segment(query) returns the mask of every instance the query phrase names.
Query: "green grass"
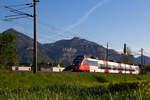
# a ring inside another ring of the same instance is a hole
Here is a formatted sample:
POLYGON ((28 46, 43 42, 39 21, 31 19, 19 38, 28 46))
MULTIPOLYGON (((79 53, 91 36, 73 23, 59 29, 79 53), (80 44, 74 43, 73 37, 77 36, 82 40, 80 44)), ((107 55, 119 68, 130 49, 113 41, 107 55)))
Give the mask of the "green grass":
POLYGON ((148 75, 127 75, 111 74, 89 73, 39 73, 35 74, 29 73, 13 72, 9 72, 5 71, 7 72, 0 72, 0 100, 149 100, 150 98, 150 76, 148 75))
POLYGON ((1 90, 0 93, 0 99, 3 100, 143 100, 149 100, 150 96, 145 94, 137 89, 138 85, 137 83, 131 83, 125 84, 127 83, 122 83, 120 84, 111 84, 107 86, 98 86, 88 87, 82 86, 64 85, 55 85, 43 87, 35 87, 27 88, 15 89, 11 89, 1 90))
POLYGON ((57 85, 65 84, 81 86, 87 86, 89 87, 94 86, 105 85, 111 83, 129 82, 136 82, 140 80, 143 81, 150 81, 149 75, 125 75, 113 74, 109 74, 91 73, 72 73, 74 74, 68 73, 61 73, 63 74, 55 73, 39 73, 35 74, 29 73, 4 72, 0 72, 0 88, 4 89, 9 88, 9 89, 11 88, 15 89, 16 88, 27 88, 35 86, 45 86, 59 84, 57 85))

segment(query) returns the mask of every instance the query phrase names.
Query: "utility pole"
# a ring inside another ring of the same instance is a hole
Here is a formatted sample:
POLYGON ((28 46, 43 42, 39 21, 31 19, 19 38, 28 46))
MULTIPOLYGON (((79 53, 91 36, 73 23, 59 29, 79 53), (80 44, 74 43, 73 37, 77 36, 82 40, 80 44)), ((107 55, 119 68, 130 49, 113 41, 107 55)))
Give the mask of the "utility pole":
POLYGON ((106 54, 106 61, 108 61, 109 57, 109 46, 107 41, 107 45, 106 54))
MULTIPOLYGON (((126 56, 127 52, 127 46, 125 42, 123 52, 123 63, 125 63, 126 56)), ((126 73, 126 63, 125 65, 125 75, 126 73)), ((126 79, 126 78, 125 77, 125 79, 126 79)))
POLYGON ((4 22, 5 21, 10 21, 16 19, 24 18, 28 17, 32 17, 34 19, 33 22, 34 30, 33 28, 34 32, 33 30, 34 34, 34 41, 33 46, 34 44, 33 48, 34 46, 33 55, 33 67, 34 65, 33 69, 33 73, 36 73, 37 71, 37 21, 36 6, 38 1, 39 3, 39 0, 33 0, 33 3, 29 3, 25 4, 17 5, 14 6, 14 5, 10 7, 9 6, 5 6, 5 8, 6 8, 11 12, 15 13, 17 15, 13 15, 5 16, 4 22), (33 7, 33 15, 26 13, 20 10, 22 10, 30 7, 33 7), (17 7, 18 6, 23 8, 11 8, 13 7, 17 7))
POLYGON ((37 20, 36 7, 37 0, 33 0, 33 9, 34 13, 33 11, 34 24, 34 64, 33 73, 36 73, 37 71, 37 20))
POLYGON ((145 49, 141 48, 141 66, 143 69, 144 62, 143 64, 144 59, 143 52, 144 50, 145 49))
POLYGON ((126 59, 127 51, 127 47, 126 42, 124 45, 122 57, 122 63, 126 63, 126 59))
POLYGON ((128 54, 127 53, 127 47, 125 43, 124 45, 124 55, 128 54))

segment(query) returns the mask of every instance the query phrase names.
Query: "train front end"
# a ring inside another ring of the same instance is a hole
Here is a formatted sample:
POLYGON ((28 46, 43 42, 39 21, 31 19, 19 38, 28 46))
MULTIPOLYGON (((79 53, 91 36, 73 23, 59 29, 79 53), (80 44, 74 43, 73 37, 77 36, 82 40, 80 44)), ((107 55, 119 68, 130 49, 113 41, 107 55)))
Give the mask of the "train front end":
POLYGON ((83 63, 86 59, 86 57, 82 56, 78 56, 73 60, 73 63, 72 67, 73 71, 77 72, 88 71, 89 71, 89 66, 84 66, 83 63))

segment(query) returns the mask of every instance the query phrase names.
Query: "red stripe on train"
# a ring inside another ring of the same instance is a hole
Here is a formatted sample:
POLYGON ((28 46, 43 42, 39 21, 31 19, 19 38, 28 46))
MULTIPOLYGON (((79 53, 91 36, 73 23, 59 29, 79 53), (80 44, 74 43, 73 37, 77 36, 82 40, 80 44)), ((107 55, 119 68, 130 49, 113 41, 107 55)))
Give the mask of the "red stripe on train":
POLYGON ((119 73, 122 74, 122 70, 119 70, 119 73))
POLYGON ((104 70, 105 73, 109 73, 109 70, 105 69, 107 70, 104 70))
POLYGON ((132 73, 132 71, 128 71, 130 72, 131 75, 132 73))
POLYGON ((140 70, 138 70, 138 76, 140 74, 140 70))
POLYGON ((79 70, 88 71, 90 70, 90 66, 86 65, 80 65, 79 68, 79 70))

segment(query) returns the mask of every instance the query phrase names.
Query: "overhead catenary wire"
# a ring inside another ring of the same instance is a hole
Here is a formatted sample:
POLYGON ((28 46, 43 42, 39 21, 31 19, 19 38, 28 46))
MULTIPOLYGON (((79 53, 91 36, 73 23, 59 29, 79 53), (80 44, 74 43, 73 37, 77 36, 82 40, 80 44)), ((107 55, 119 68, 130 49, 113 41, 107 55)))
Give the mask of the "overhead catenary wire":
POLYGON ((13 12, 21 15, 25 15, 31 17, 33 17, 33 15, 26 13, 16 9, 6 6, 3 6, 6 8, 10 10, 10 12, 13 12))
MULTIPOLYGON (((18 10, 23 9, 23 8, 18 9, 18 6, 19 7, 26 7, 24 6, 32 7, 33 3, 27 3, 27 4, 13 5, 9 5, 9 7, 5 7, 11 10, 9 11, 17 14, 15 15, 6 16, 5 22, 6 21, 11 21, 15 19, 26 18, 33 17, 29 15, 30 16, 28 17, 23 16, 24 14, 28 16, 28 14, 25 13, 21 11, 21 12, 18 10), (13 16, 18 16, 21 15, 21 17, 15 17, 13 16), (17 9, 13 9, 12 7, 13 7, 17 8, 17 9), (11 18, 12 17, 14 18, 11 18)), ((63 34, 59 35, 57 33, 51 32, 46 32, 49 34, 54 35, 52 36, 50 36, 54 39, 53 40, 56 40, 57 37, 57 40, 59 38, 63 38, 75 36, 79 36, 80 37, 83 33, 76 32, 70 31, 69 32, 65 32, 66 36, 64 34, 62 35, 63 34), (53 33, 55 34, 50 34, 52 33, 53 33), (53 38, 54 37, 55 37, 55 39, 53 38)), ((60 29, 56 28, 58 29, 54 28, 59 31, 57 31, 58 33, 63 30, 65 29, 60 29)), ((48 37, 46 36, 45 36, 46 38, 48 37)), ((41 27, 41 24, 40 25, 41 27)))
POLYGON ((9 7, 20 7, 24 6, 33 5, 33 3, 27 3, 23 4, 13 5, 9 5, 9 7))
MULTIPOLYGON (((73 32, 72 30, 71 31, 70 30, 65 32, 64 34, 62 34, 61 35, 59 34, 59 35, 57 33, 54 33, 54 32, 47 32, 47 34, 51 34, 51 37, 44 36, 45 38, 50 38, 54 40, 57 38, 58 40, 59 38, 73 37, 73 36, 78 36, 81 37, 82 36, 82 34, 84 34, 84 33, 80 33, 80 32, 73 32), (55 38, 53 38, 54 36, 55 38), (64 35, 64 34, 66 34, 64 35), (51 33, 52 33, 52 34, 51 33), (52 38, 51 37, 52 37, 52 38)), ((32 6, 33 5, 33 3, 21 4, 20 5, 9 5, 9 7, 15 7, 16 8, 16 7, 32 6)), ((17 11, 11 10, 13 12, 17 13, 21 15, 21 14, 23 15, 23 14, 17 11)), ((63 31, 64 29, 58 29, 59 30, 63 31)), ((60 33, 60 31, 57 32, 60 33)), ((13 18, 14 20, 15 18, 13 18)), ((18 10, 18 9, 15 9, 18 10)), ((40 35, 43 36, 43 35, 40 35)), ((21 17, 21 18, 23 18, 21 17)), ((28 18, 28 17, 27 17, 28 18)), ((16 18, 17 19, 17 18, 16 18)), ((9 19, 8 20, 9 20, 9 19)), ((10 19, 11 20, 11 19, 10 19)), ((41 26, 41 25, 40 25, 41 26)), ((57 30, 57 29, 56 29, 57 30)))
POLYGON ((33 7, 33 5, 29 5, 31 6, 19 8, 16 10, 21 10, 26 9, 32 7, 33 7))
MULTIPOLYGON (((53 26, 51 26, 41 21, 39 22, 38 22, 40 26, 40 30, 44 30, 43 31, 44 32, 48 34, 44 34, 42 33, 42 35, 39 31, 39 35, 38 38, 43 38, 44 40, 49 39, 47 41, 49 42, 56 41, 56 37, 60 37, 63 35, 56 34, 58 33, 53 30, 49 30, 50 28, 55 29, 57 30, 55 31, 59 31, 62 30, 53 26), (45 31, 45 28, 47 30, 45 31), (52 36, 47 36, 50 35, 52 36), (54 37, 53 35, 54 33, 54 37)), ((26 27, 28 26, 28 30, 30 27, 31 29, 30 25, 32 24, 24 23, 22 20, 19 24, 19 21, 18 23, 15 21, 13 22, 15 26, 16 23, 20 28, 21 25, 23 29, 25 27, 24 25, 27 24, 29 25, 25 25, 27 26, 26 27)), ((132 54, 136 56, 140 56, 140 55, 139 51, 140 51, 139 49, 138 51, 132 50, 132 54)), ((145 50, 145 52, 144 50, 145 54, 150 55, 149 51, 148 53, 149 50, 145 50)), ((30 33, 28 32, 27 32, 25 33, 30 33)), ((66 37, 68 37, 67 35, 66 37)))
MULTIPOLYGON (((60 31, 63 30, 54 26, 48 25, 50 24, 45 23, 39 19, 37 20, 40 21, 36 23, 39 23, 39 26, 41 30, 41 27, 46 29, 46 33, 47 33, 45 37, 43 38, 55 40, 56 41, 59 37, 64 38, 68 37, 70 36, 66 36, 61 34, 57 34, 59 30, 60 31), (51 35, 49 38, 48 35, 51 35), (48 29, 52 29, 52 31, 50 30, 48 29)), ((75 32, 71 31, 73 32, 68 32, 70 35, 71 33, 74 34, 78 32, 75 32)), ((42 34, 42 38, 43 36, 45 34, 42 34)), ((45 31, 45 30, 44 29, 44 31, 45 31)), ((39 33, 39 35, 40 35, 40 34, 39 33)), ((66 35, 67 35, 67 34, 66 33, 66 35)), ((40 37, 41 39, 41 36, 40 37)))
MULTIPOLYGON (((62 29, 59 28, 56 28, 57 27, 51 26, 52 29, 55 29, 51 31, 49 30, 50 29, 50 27, 48 27, 49 25, 48 26, 46 24, 41 21, 37 23, 39 23, 40 26, 40 29, 41 29, 41 25, 43 28, 46 28, 46 30, 47 32, 46 33, 52 36, 51 37, 48 37, 48 36, 43 34, 41 35, 41 34, 39 34, 40 35, 39 37, 41 38, 44 38, 46 40, 46 39, 49 39, 54 41, 58 40, 61 37, 63 39, 63 38, 70 38, 70 36, 64 36, 64 35, 57 34, 58 33, 58 31, 61 31, 62 29), (54 30, 57 32, 54 32, 54 30)), ((75 33, 77 35, 76 33, 78 33, 78 32, 69 32, 67 34, 69 34, 72 33, 73 36, 75 33)), ((24 25, 28 23, 25 23, 23 21, 21 23, 24 23, 24 25)), ((12 15, 12 16, 18 16, 18 15, 12 15)), ((12 21, 8 19, 7 21, 12 21)), ((9 16, 5 16, 5 17, 9 17, 9 16)), ((45 31, 44 29, 42 30, 45 31)), ((21 14, 24 15, 24 14, 21 14)), ((24 27, 23 25, 22 25, 24 27)), ((11 16, 11 15, 10 16, 11 16)), ((15 19, 15 18, 14 18, 15 19)), ((31 19, 30 20, 31 20, 31 19)), ((15 22, 15 21, 14 21, 15 22)), ((20 26, 20 25, 19 26, 20 26)), ((27 25, 28 26, 28 25, 27 25)))
POLYGON ((4 19, 4 21, 10 21, 16 19, 26 18, 30 16, 19 16, 21 17, 17 17, 4 19))
MULTIPOLYGON (((28 23, 23 22, 25 21, 17 20, 19 21, 15 20, 17 21, 12 21, 10 22, 14 25, 11 26, 15 26, 20 27, 23 29, 26 27, 26 29, 30 30, 29 29, 31 30, 32 26, 31 28, 31 22, 30 24, 28 23)), ((44 40, 49 39, 55 41, 57 40, 53 37, 47 37, 49 36, 46 34, 40 34, 40 31, 38 36, 39 38, 43 38, 44 40)), ((51 33, 48 35, 54 34, 56 34, 56 32, 48 30, 49 28, 46 30, 46 33, 51 33)), ((40 26, 40 30, 42 30, 43 33, 45 30, 45 25, 44 27, 41 23, 40 26)), ((31 32, 27 32, 25 33, 30 33, 31 32)), ((25 31, 25 30, 22 31, 26 32, 25 31)), ((31 36, 29 34, 27 35, 31 36)), ((8 20, 7 22, 9 22, 8 20)))
MULTIPOLYGON (((59 33, 59 32, 64 30, 64 29, 59 28, 55 26, 50 26, 53 28, 56 30, 57 30, 58 33, 54 34, 54 35, 58 35, 59 34, 59 37, 60 36, 64 36, 64 34, 68 34, 71 35, 75 35, 82 36, 80 35, 87 33, 85 32, 84 32, 80 33, 82 32, 77 32, 70 30, 67 31, 63 34, 60 34, 59 33)), ((46 26, 48 30, 50 25, 44 22, 39 19, 38 18, 39 22, 38 22, 40 26, 41 24, 45 26, 45 28, 46 26)))
MULTIPOLYGON (((58 37, 61 37, 62 39, 65 38, 70 38, 69 35, 68 37, 66 33, 66 36, 63 36, 59 34, 57 34, 59 30, 60 32, 62 29, 52 26, 48 25, 48 27, 45 23, 44 25, 41 21, 39 23, 38 21, 39 27, 41 32, 39 32, 38 37, 40 40, 44 39, 42 40, 47 40, 48 44, 49 42, 53 42, 61 38, 58 37), (47 34, 43 34, 43 32, 45 33, 47 34)), ((25 21, 18 20, 18 24, 17 21, 14 21, 10 23, 15 23, 13 24, 18 26, 19 27, 23 27, 21 28, 28 27, 27 29, 30 29, 31 28, 31 24, 27 23, 23 22, 25 21)), ((73 33, 74 34, 78 32, 70 32, 68 33, 73 33)), ((32 20, 31 18, 30 20, 32 20)))
POLYGON ((23 14, 16 14, 18 15, 14 15, 4 16, 7 18, 16 16, 25 15, 23 14))

